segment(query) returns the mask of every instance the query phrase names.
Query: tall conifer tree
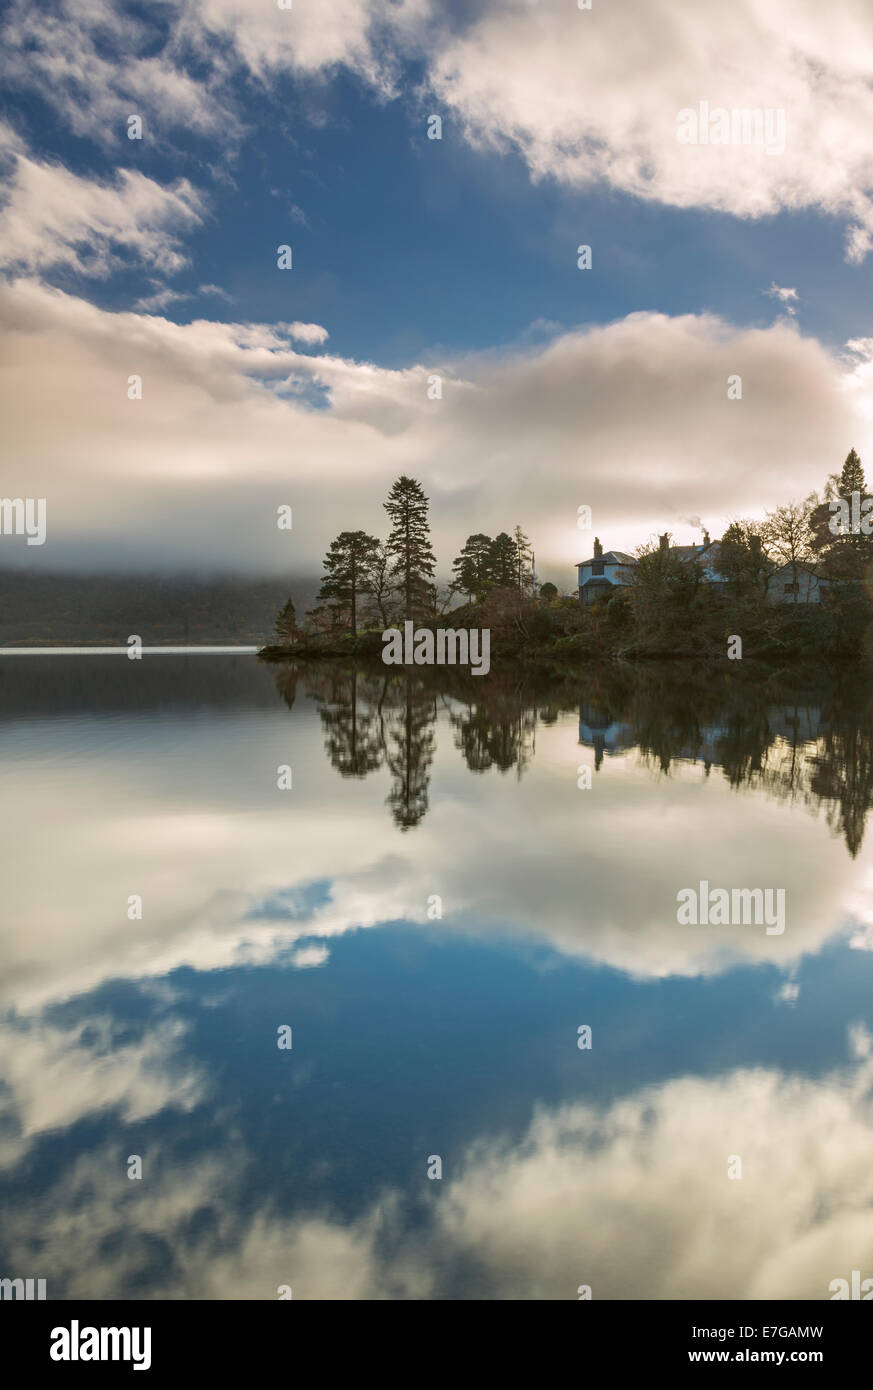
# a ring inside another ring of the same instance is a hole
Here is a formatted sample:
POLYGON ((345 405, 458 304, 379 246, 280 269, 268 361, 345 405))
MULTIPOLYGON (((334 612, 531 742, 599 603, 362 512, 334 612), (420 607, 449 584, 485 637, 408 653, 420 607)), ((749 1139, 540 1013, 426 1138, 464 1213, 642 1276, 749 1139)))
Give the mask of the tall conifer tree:
POLYGON ((379 547, 379 540, 361 531, 349 532, 344 530, 331 544, 324 561, 325 574, 318 597, 319 603, 327 602, 329 607, 348 612, 350 630, 353 636, 357 634, 357 607, 362 593, 368 592, 370 587, 370 570, 379 547))
POLYGON ((404 618, 412 619, 429 614, 433 607, 433 577, 436 561, 430 542, 430 528, 428 518, 428 499, 417 481, 402 474, 392 486, 384 506, 392 524, 387 546, 392 559, 391 572, 395 588, 401 599, 404 618))

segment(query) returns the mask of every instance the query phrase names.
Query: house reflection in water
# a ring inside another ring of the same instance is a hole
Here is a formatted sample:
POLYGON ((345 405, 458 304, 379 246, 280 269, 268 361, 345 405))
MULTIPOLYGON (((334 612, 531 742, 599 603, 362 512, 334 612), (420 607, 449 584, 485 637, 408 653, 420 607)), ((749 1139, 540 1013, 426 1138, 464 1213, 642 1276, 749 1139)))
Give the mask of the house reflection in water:
POLYGON ((583 702, 579 708, 579 744, 594 748, 595 756, 595 768, 599 770, 605 754, 613 756, 634 746, 638 741, 632 724, 612 717, 596 706, 588 702, 583 702))
MULTIPOLYGON (((640 730, 630 722, 612 717, 609 713, 588 702, 583 702, 579 708, 579 744, 593 748, 595 755, 595 771, 600 769, 604 756, 615 756, 641 744, 640 730)), ((679 737, 674 741, 670 740, 669 759, 703 764, 706 774, 710 772, 712 765, 721 761, 719 750, 731 733, 728 725, 712 723, 697 726, 693 741, 679 737)))

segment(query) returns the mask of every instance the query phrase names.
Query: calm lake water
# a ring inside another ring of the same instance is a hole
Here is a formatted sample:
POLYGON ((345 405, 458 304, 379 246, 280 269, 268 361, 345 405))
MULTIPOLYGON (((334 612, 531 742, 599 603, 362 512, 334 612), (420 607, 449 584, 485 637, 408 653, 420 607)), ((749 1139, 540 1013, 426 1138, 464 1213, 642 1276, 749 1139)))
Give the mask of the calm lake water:
POLYGON ((525 685, 516 674, 464 681, 269 666, 250 656, 0 657, 5 822, 0 997, 0 1274, 46 1279, 49 1298, 274 1298, 283 1284, 298 1298, 530 1299, 623 1298, 828 1298, 831 1280, 873 1277, 873 834, 873 699, 852 683, 808 690, 747 679, 717 687, 678 668, 525 685), (676 894, 710 888, 784 890, 784 932, 753 923, 680 925, 676 894))

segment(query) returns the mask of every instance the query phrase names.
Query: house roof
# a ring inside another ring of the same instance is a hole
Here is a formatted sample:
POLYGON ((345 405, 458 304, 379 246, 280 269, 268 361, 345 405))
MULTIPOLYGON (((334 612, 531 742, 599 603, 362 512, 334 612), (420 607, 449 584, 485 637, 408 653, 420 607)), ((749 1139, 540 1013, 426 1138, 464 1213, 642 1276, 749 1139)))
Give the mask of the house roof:
MULTIPOLYGON (((822 584, 827 584, 829 581, 818 573, 817 569, 814 563, 809 563, 802 561, 796 561, 796 568, 799 573, 806 573, 812 578, 816 579, 822 584)), ((771 578, 781 575, 788 572, 793 572, 795 568, 795 564, 790 561, 778 566, 772 571, 771 578)))
MULTIPOLYGON (((686 561, 697 560, 712 566, 717 566, 720 554, 721 542, 716 540, 707 544, 675 545, 669 547, 670 553, 686 561)), ((615 565, 632 566, 637 564, 637 558, 621 551, 611 550, 599 556, 593 556, 576 564, 577 569, 587 567, 599 562, 615 565)))
POLYGON ((623 552, 613 550, 576 563, 577 568, 586 566, 598 562, 626 565, 636 563, 635 558, 623 552))
POLYGON ((697 559, 707 562, 717 561, 720 553, 720 541, 715 541, 705 545, 693 545, 671 546, 669 551, 685 560, 697 559))

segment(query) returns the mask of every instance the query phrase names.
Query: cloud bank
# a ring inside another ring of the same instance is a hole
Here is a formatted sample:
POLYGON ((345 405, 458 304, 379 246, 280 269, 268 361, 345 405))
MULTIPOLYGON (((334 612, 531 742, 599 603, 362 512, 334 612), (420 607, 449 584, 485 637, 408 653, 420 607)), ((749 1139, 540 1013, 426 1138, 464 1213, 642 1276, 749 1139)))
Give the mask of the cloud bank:
POLYGON ((254 324, 197 320, 183 326, 153 315, 110 312, 29 279, 0 285, 0 326, 7 348, 0 388, 9 459, 4 486, 11 495, 47 497, 48 541, 37 551, 4 537, 4 561, 45 566, 210 569, 216 565, 248 572, 316 573, 330 540, 340 529, 386 530, 382 503, 394 476, 410 471, 430 495, 439 570, 443 576, 470 530, 499 531, 521 522, 534 540, 540 576, 572 588, 574 562, 590 549, 591 536, 576 529, 579 505, 591 506, 594 530, 606 543, 628 549, 658 529, 682 530, 681 518, 697 514, 715 535, 732 515, 755 512, 820 487, 853 445, 864 455, 873 442, 870 342, 855 342, 851 359, 843 360, 784 320, 766 329, 740 329, 714 316, 635 313, 612 323, 566 331, 545 344, 391 369, 325 352, 326 327, 305 323, 254 324), (294 508, 294 531, 277 530, 277 507, 294 508), (743 400, 728 400, 728 376, 742 375, 743 400), (131 375, 142 378, 142 400, 127 398, 131 375), (429 381, 440 375, 442 398, 430 399, 429 381))

